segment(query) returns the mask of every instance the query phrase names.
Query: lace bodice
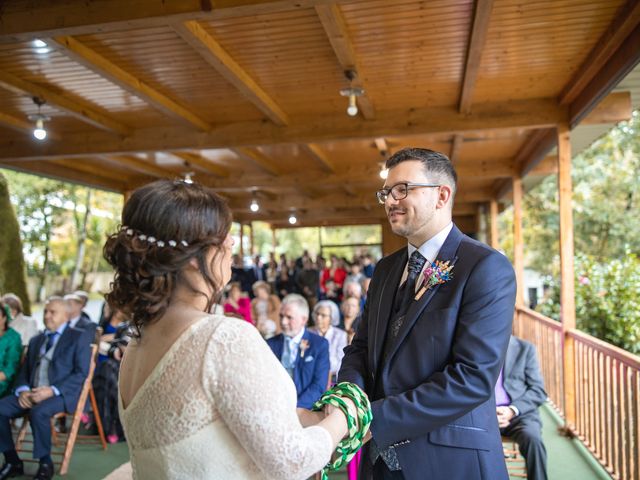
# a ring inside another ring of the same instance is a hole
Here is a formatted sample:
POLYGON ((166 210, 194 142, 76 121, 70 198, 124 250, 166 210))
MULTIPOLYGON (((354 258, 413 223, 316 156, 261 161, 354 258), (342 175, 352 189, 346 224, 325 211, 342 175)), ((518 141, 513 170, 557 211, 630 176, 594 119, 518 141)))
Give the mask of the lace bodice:
POLYGON ((130 448, 135 478, 304 479, 320 469, 330 459, 332 443, 328 432, 320 427, 302 428, 296 414, 296 391, 292 381, 254 327, 246 322, 221 316, 208 316, 190 326, 177 340, 155 368, 126 409, 121 406, 121 416, 130 448))

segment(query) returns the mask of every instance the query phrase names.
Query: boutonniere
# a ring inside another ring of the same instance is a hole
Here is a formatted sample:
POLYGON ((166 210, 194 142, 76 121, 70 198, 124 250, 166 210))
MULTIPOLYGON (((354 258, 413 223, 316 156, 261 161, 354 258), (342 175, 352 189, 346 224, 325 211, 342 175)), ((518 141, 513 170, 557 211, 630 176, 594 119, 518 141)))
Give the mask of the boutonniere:
POLYGON ((309 341, 306 339, 302 339, 299 346, 300 353, 300 357, 303 358, 304 358, 305 351, 309 348, 309 341))
POLYGON ((438 260, 425 268, 423 272, 424 280, 421 287, 415 297, 415 300, 419 300, 423 296, 426 291, 435 286, 449 281, 453 277, 452 273, 453 265, 451 265, 449 261, 442 262, 438 260))

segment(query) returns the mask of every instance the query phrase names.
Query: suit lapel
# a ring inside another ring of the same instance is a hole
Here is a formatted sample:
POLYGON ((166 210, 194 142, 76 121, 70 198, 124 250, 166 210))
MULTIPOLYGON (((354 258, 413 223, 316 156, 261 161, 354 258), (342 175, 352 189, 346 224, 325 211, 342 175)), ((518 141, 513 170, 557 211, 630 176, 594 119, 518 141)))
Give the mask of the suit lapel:
MULTIPOLYGON (((419 300, 411 302, 403 323, 399 331, 395 342, 389 355, 389 361, 391 359, 410 331, 420 315, 437 293, 441 284, 429 289, 419 300)), ((449 261, 450 265, 454 265, 458 257, 454 256, 464 235, 454 225, 437 256, 436 261, 444 262, 449 261)))
POLYGON ((506 391, 507 389, 507 379, 510 378, 509 375, 514 364, 515 359, 519 353, 519 346, 512 334, 510 338, 505 358, 505 362, 503 368, 503 385, 506 391))
POLYGON ((407 262, 408 255, 406 246, 395 260, 383 283, 379 297, 374 301, 377 301, 376 316, 374 328, 369 330, 374 332, 372 352, 373 350, 372 372, 377 371, 378 364, 383 348, 389 321, 398 287, 407 262))
POLYGON ((305 357, 311 354, 310 351, 311 343, 309 339, 309 331, 305 328, 298 350, 298 354, 295 362, 294 373, 294 383, 298 386, 302 386, 302 372, 303 362, 305 361, 305 357), (300 347, 305 340, 309 343, 308 347, 303 354, 300 347))

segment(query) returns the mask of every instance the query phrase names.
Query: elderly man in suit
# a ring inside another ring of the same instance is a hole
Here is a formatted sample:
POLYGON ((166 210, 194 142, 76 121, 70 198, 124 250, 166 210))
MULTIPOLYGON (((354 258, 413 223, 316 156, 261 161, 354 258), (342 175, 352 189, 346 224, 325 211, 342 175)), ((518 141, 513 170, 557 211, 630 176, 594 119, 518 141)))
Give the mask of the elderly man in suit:
POLYGON ((0 472, 0 480, 23 474, 23 463, 19 458, 13 441, 10 423, 10 419, 29 413, 34 442, 33 457, 39 459, 40 464, 35 479, 45 480, 53 477, 53 465, 51 457, 51 432, 50 419, 52 415, 61 412, 73 412, 76 408, 82 387, 89 370, 91 351, 89 343, 85 341, 85 333, 68 325, 69 320, 67 307, 62 297, 50 297, 45 304, 44 317, 46 331, 36 336, 30 341, 26 359, 16 381, 15 395, 10 395, 0 400, 0 448, 5 457, 5 462, 0 472))
POLYGON ((505 363, 500 373, 495 389, 495 394, 497 409, 497 417, 502 435, 512 437, 516 442, 526 462, 528 480, 547 480, 546 464, 547 456, 541 433, 542 424, 537 408, 546 401, 547 395, 545 391, 542 376, 539 368, 534 345, 512 335, 509 342, 505 363))
POLYGON ((296 387, 298 398, 297 407, 310 409, 314 402, 319 399, 326 389, 330 369, 329 342, 324 338, 307 330, 305 326, 309 317, 309 307, 305 298, 298 294, 289 294, 282 299, 280 314, 282 333, 267 340, 269 346, 293 379, 296 387))
POLYGON ((495 409, 494 388, 507 349, 514 310, 516 286, 513 269, 506 257, 493 249, 462 234, 452 222, 452 210, 457 178, 454 168, 446 155, 425 149, 413 148, 399 151, 387 160, 388 175, 383 188, 377 194, 379 202, 383 204, 393 232, 407 239, 409 245, 379 261, 373 274, 362 319, 351 345, 346 348, 338 380, 354 382, 365 390, 372 402, 371 439, 365 447, 361 464, 361 478, 421 480, 467 480, 476 479, 499 480, 508 478, 495 409))
POLYGON ((67 304, 67 308, 69 312, 69 325, 74 328, 86 332, 86 337, 90 343, 94 341, 97 324, 93 322, 83 309, 86 304, 82 296, 75 292, 74 293, 65 295, 64 299, 67 304))

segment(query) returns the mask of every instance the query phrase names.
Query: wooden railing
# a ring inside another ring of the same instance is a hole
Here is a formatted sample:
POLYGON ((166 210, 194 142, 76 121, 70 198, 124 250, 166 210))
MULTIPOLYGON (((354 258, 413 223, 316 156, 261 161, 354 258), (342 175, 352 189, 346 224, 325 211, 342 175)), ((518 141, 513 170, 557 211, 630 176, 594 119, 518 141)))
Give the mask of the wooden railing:
POLYGON ((575 379, 574 392, 565 392, 562 380, 562 352, 563 336, 561 324, 528 309, 518 308, 514 322, 514 334, 531 342, 536 345, 547 392, 557 408, 568 399, 575 398, 576 425, 566 425, 578 437, 615 479, 627 479, 640 480, 640 357, 579 331, 572 329, 566 332, 567 338, 574 343, 574 357, 575 379))
POLYGON ((562 327, 560 323, 546 317, 532 310, 524 308, 518 308, 514 321, 513 331, 515 335, 536 345, 539 362, 545 382, 545 389, 551 402, 561 415, 564 411, 563 378, 562 364, 563 360, 562 346, 563 342, 562 327))

